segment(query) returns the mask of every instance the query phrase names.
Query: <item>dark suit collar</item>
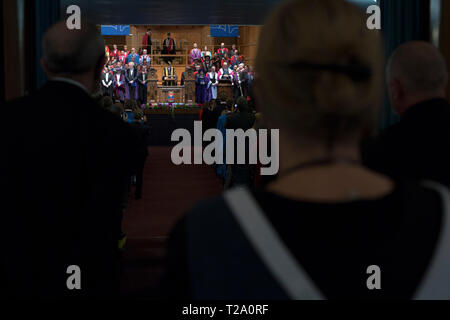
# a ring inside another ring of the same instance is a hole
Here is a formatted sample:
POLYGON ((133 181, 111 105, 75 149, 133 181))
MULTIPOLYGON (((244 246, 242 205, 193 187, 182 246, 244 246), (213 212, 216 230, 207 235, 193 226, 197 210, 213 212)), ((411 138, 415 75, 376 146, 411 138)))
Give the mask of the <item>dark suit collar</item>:
POLYGON ((50 80, 43 86, 43 90, 48 88, 52 90, 71 91, 75 94, 82 95, 90 97, 89 92, 88 94, 87 89, 85 89, 76 84, 64 81, 56 80, 50 80))
POLYGON ((421 102, 409 108, 404 114, 401 119, 401 121, 409 120, 409 119, 422 117, 426 115, 433 114, 438 110, 442 110, 444 108, 449 108, 450 106, 447 100, 443 98, 436 98, 421 102))

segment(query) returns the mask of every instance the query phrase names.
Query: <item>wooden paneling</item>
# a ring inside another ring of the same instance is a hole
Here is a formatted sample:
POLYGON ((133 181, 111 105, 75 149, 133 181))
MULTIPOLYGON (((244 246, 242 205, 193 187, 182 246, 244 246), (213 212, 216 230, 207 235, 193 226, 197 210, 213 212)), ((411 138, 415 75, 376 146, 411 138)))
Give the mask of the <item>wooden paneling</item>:
POLYGON ((261 27, 259 26, 244 26, 239 28, 240 37, 238 43, 238 48, 240 49, 241 53, 244 57, 247 64, 253 67, 256 56, 258 45, 259 38, 261 27))
MULTIPOLYGON (((450 1, 446 0, 442 1, 441 15, 442 14, 441 18, 440 41, 440 46, 441 50, 445 57, 449 68, 450 68, 450 1)), ((447 96, 450 100, 450 84, 447 91, 447 96)))

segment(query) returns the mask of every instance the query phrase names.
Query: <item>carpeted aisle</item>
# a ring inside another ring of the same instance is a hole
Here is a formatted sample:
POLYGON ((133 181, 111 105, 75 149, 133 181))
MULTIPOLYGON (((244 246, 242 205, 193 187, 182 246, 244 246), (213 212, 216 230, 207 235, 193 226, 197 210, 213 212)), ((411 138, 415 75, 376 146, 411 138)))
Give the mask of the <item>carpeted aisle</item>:
POLYGON ((204 165, 189 165, 175 166, 170 159, 171 147, 150 147, 144 174, 143 199, 137 201, 130 198, 130 203, 124 219, 123 228, 128 236, 128 240, 124 257, 122 281, 122 295, 147 295, 147 290, 156 284, 162 273, 162 260, 164 253, 164 244, 171 229, 180 217, 197 202, 203 199, 220 194, 222 190, 221 182, 215 175, 211 167, 204 165))

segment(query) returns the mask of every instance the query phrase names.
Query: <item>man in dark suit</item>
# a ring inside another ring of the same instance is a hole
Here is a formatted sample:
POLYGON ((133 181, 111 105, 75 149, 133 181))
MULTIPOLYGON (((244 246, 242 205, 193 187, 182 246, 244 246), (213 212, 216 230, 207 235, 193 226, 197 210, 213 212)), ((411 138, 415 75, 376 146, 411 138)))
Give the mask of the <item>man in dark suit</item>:
POLYGON ((80 30, 68 30, 64 20, 50 28, 44 36, 42 65, 50 81, 34 94, 11 102, 5 108, 5 116, 11 119, 21 119, 20 127, 8 121, 0 129, 0 147, 3 153, 0 162, 2 175, 1 188, 3 247, 0 253, 0 296, 51 298, 115 296, 118 292, 117 265, 119 218, 117 214, 122 198, 124 184, 134 172, 139 139, 129 126, 109 112, 96 105, 90 95, 98 89, 101 73, 106 60, 103 40, 95 25, 83 24, 80 30), (91 48, 88 54, 83 54, 85 48, 91 48))
POLYGON ((137 71, 133 62, 129 62, 129 69, 126 70, 126 74, 125 75, 128 86, 129 92, 129 99, 132 100, 136 100, 136 93, 137 85, 138 75, 137 71))
POLYGON ((395 112, 401 116, 400 122, 387 129, 376 139, 366 141, 363 145, 363 158, 366 165, 371 168, 388 175, 399 181, 405 180, 435 180, 450 187, 450 106, 445 97, 445 91, 448 81, 448 75, 446 63, 440 51, 427 42, 410 42, 399 47, 393 54, 389 62, 387 72, 387 82, 391 104, 395 112))
MULTIPOLYGON (((237 98, 235 112, 226 117, 226 129, 236 130, 241 129, 245 132, 253 127, 256 119, 255 116, 251 110, 249 110, 246 98, 242 97, 237 98)), ((238 150, 235 140, 235 152, 234 150, 235 159, 234 164, 230 166, 232 178, 231 179, 231 186, 244 186, 251 187, 251 183, 252 179, 251 174, 251 166, 249 162, 250 146, 251 148, 249 141, 246 141, 245 151, 246 151, 246 164, 238 164, 237 158, 238 150)))

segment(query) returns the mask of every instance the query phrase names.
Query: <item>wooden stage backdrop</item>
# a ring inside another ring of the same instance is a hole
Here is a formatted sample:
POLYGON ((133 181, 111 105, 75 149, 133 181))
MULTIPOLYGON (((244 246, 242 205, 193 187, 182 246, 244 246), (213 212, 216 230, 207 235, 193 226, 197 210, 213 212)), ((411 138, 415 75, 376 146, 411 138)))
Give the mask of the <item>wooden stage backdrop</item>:
POLYGON ((162 74, 165 64, 162 60, 161 52, 163 40, 166 38, 168 31, 176 41, 177 47, 177 54, 174 58, 174 65, 178 78, 178 86, 182 75, 189 63, 188 55, 195 42, 202 50, 206 45, 209 51, 213 52, 217 50, 223 41, 230 50, 233 44, 235 44, 248 65, 253 66, 256 57, 258 40, 261 26, 243 26, 239 27, 239 38, 222 38, 210 37, 210 26, 165 26, 139 25, 130 27, 130 36, 105 36, 105 42, 111 49, 115 43, 121 50, 125 44, 128 46, 128 51, 135 47, 138 51, 142 46, 142 39, 148 28, 152 29, 152 66, 156 71, 159 86, 162 81, 162 74))

